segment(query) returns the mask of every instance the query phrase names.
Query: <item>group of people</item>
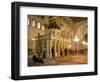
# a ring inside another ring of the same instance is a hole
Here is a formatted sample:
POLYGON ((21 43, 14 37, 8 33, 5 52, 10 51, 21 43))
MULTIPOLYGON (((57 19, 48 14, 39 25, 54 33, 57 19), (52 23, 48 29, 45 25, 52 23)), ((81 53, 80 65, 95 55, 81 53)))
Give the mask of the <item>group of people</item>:
MULTIPOLYGON (((62 50, 61 48, 60 53, 61 56, 65 55, 65 57, 68 53, 67 47, 66 49, 62 50)), ((51 49, 52 55, 52 57, 55 57, 54 48, 51 49)))

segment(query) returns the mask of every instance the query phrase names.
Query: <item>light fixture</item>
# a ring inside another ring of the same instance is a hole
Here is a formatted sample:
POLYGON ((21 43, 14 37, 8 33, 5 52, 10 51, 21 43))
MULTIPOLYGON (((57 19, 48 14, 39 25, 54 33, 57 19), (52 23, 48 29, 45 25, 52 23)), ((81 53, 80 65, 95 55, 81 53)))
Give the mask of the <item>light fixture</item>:
POLYGON ((87 43, 84 41, 82 41, 82 44, 85 45, 87 43))
POLYGON ((78 42, 80 40, 77 35, 75 35, 74 42, 78 42))
POLYGON ((85 41, 82 41, 82 44, 87 46, 89 44, 85 41))

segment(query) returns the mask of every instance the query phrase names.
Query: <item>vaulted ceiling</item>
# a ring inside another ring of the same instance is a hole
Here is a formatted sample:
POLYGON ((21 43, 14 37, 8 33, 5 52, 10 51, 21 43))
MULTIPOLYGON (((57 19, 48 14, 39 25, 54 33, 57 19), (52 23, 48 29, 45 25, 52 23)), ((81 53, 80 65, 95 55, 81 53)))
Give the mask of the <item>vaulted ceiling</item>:
POLYGON ((80 21, 87 20, 87 17, 70 17, 71 20, 75 23, 80 21))

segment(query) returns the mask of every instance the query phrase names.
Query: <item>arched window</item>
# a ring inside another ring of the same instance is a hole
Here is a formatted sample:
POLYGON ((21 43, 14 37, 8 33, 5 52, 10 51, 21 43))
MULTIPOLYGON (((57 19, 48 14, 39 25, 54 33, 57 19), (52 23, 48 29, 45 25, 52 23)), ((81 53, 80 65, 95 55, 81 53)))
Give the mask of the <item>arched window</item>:
POLYGON ((35 20, 33 18, 32 22, 32 26, 35 27, 35 20))
POLYGON ((42 30, 45 30, 45 26, 43 24, 42 26, 42 30))
POLYGON ((41 25, 39 21, 38 23, 38 26, 37 26, 39 30, 41 27, 41 25))

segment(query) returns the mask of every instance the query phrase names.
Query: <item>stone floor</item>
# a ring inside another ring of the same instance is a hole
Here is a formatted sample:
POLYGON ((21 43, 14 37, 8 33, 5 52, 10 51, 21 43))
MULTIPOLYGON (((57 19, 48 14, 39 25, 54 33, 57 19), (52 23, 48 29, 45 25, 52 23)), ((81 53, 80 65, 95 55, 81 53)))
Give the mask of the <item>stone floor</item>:
POLYGON ((79 55, 75 54, 74 55, 70 55, 56 58, 48 59, 43 60, 46 61, 42 64, 43 63, 37 63, 32 61, 32 56, 29 56, 28 59, 28 66, 44 66, 57 65, 69 65, 82 64, 87 64, 88 62, 87 58, 88 60, 87 55, 88 54, 77 54, 79 55))

